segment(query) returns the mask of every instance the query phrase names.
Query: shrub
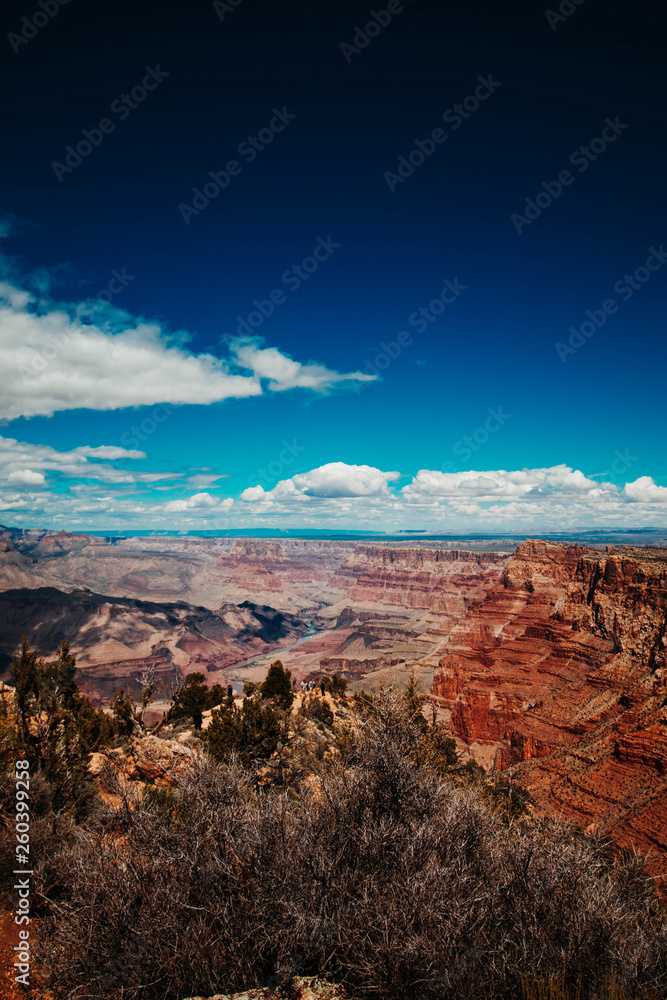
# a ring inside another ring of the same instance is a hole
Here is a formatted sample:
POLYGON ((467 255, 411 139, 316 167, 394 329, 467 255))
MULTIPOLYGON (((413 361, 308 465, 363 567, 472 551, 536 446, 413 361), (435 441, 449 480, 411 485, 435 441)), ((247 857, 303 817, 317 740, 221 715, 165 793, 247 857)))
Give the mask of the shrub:
POLYGON ((326 676, 322 677, 326 691, 330 692, 332 696, 341 698, 345 696, 347 690, 348 684, 347 680, 341 677, 337 672, 330 677, 326 676))
POLYGON ((267 676, 260 689, 262 697, 268 700, 273 700, 281 709, 290 710, 295 696, 291 684, 291 671, 283 667, 281 661, 277 660, 269 667, 267 676))
POLYGON ((194 672, 187 675, 172 696, 172 705, 167 715, 168 722, 176 722, 181 719, 190 718, 197 730, 201 728, 203 712, 220 704, 227 698, 226 691, 220 684, 216 684, 209 688, 206 682, 206 675, 200 672, 194 672))
POLYGON ((329 727, 333 726, 334 722, 334 714, 326 699, 321 698, 317 695, 311 694, 305 696, 299 708, 299 714, 307 718, 318 721, 329 727))
POLYGON ((242 765, 248 766, 259 760, 265 760, 273 754, 278 744, 281 730, 280 721, 271 707, 265 707, 253 699, 245 698, 241 710, 227 705, 213 711, 211 721, 203 737, 207 748, 214 758, 221 761, 233 754, 237 755, 242 765))
POLYGON ((345 984, 351 996, 379 1000, 469 1000, 479 997, 601 1000, 610 981, 626 992, 662 995, 667 984, 667 927, 636 857, 610 858, 607 851, 561 824, 542 822, 534 826, 503 823, 474 789, 459 788, 417 759, 424 740, 401 696, 383 691, 360 721, 354 763, 331 762, 308 794, 257 791, 231 755, 221 765, 203 756, 180 782, 175 815, 142 801, 124 815, 109 812, 106 827, 90 823, 60 850, 38 864, 37 886, 55 905, 39 924, 42 955, 56 999, 83 996, 97 1000, 175 1000, 194 994, 210 996, 288 980, 294 974, 319 975, 345 984))
POLYGON ((29 757, 34 774, 39 772, 48 787, 51 806, 56 815, 69 810, 79 819, 89 813, 95 802, 96 788, 88 772, 90 753, 111 742, 113 737, 111 721, 101 709, 94 709, 87 698, 79 693, 74 680, 76 665, 66 640, 60 643, 55 661, 49 662, 37 657, 24 634, 20 647, 9 666, 15 686, 12 711, 4 701, 0 729, 0 755, 5 765, 17 757, 29 757))

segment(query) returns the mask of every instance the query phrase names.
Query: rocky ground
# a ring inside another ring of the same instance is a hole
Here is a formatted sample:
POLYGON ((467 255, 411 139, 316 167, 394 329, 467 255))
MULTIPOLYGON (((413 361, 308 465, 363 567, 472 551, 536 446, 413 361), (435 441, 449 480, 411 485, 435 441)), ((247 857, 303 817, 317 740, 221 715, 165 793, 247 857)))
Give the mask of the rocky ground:
MULTIPOLYGON (((262 989, 231 995, 217 994, 207 1000, 348 1000, 349 996, 342 987, 333 985, 324 980, 313 978, 295 978, 290 985, 276 990, 262 989)), ((186 1000, 206 1000, 201 997, 191 997, 186 1000)))

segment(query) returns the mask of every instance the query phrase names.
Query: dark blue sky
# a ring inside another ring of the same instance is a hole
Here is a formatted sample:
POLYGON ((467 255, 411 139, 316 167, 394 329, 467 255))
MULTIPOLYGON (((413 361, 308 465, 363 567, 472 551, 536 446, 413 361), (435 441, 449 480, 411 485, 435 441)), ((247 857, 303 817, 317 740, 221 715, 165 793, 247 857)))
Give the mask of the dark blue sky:
MULTIPOLYGON (((130 316, 158 320, 160 350, 229 358, 229 336, 275 288, 283 293, 272 314, 255 325, 255 348, 273 348, 298 363, 316 362, 333 373, 379 374, 374 381, 320 379, 315 391, 251 368, 262 386, 252 398, 178 399, 171 384, 121 406, 108 374, 67 357, 69 384, 54 407, 13 398, 3 434, 27 446, 8 471, 14 491, 5 500, 4 522, 107 526, 133 516, 146 526, 171 523, 176 515, 222 517, 214 499, 235 498, 225 513, 237 524, 379 518, 386 527, 475 524, 493 502, 523 504, 521 523, 559 524, 556 492, 577 523, 663 523, 666 497, 649 482, 664 487, 665 302, 665 93, 663 32, 648 8, 584 1, 554 27, 537 4, 441 6, 409 0, 358 53, 340 49, 386 4, 269 4, 245 0, 219 15, 209 1, 170 10, 164 3, 94 5, 72 0, 36 31, 21 20, 41 10, 37 3, 8 4, 3 11, 5 136, 0 207, 8 234, 0 243, 13 287, 34 287, 36 271, 50 269, 49 307, 94 296, 119 273, 133 276, 111 301, 130 316), (37 463, 36 445, 67 452, 87 445, 143 450, 147 458, 111 457, 117 470, 159 472, 158 486, 117 482, 118 501, 97 497, 98 479, 37 463), (438 473, 552 468, 563 465, 609 485, 602 497, 566 479, 531 479, 533 494, 500 480, 460 492, 460 480, 432 477, 425 486, 411 482, 420 469, 438 473), (308 475, 333 462, 371 469, 303 480, 259 506, 237 500, 243 489, 308 475), (195 216, 180 208, 232 159, 239 164, 228 185, 195 216), (108 134, 68 173, 56 164, 106 117, 108 134), (442 140, 402 183, 396 170, 436 128, 442 140), (285 275, 325 243, 330 249, 303 282, 285 275), (152 89, 134 108, 121 103, 147 76, 152 89), (515 221, 539 192, 542 209, 530 224, 515 221), (183 403, 151 429, 154 403, 183 403), (273 140, 253 156, 240 143, 257 134, 273 140), (203 468, 230 477, 203 485, 190 477, 203 468), (75 387, 90 376, 99 382, 99 402, 75 387), (446 278, 459 290, 435 317, 446 278), (483 101, 472 100, 481 77, 495 82, 483 101), (603 324, 576 335, 589 310, 603 324), (283 123, 274 110, 294 116, 278 133, 260 131, 283 123), (443 114, 468 98, 466 118, 443 114), (74 514, 73 485, 89 499, 74 514), (190 342, 167 341, 169 332, 187 331, 190 342), (406 477, 377 481, 377 470, 406 477), (283 441, 297 443, 287 461, 283 441)), ((66 353, 49 362, 54 380, 66 353)), ((109 345, 124 323, 115 315, 109 345)), ((488 523, 503 524, 502 505, 488 523)))

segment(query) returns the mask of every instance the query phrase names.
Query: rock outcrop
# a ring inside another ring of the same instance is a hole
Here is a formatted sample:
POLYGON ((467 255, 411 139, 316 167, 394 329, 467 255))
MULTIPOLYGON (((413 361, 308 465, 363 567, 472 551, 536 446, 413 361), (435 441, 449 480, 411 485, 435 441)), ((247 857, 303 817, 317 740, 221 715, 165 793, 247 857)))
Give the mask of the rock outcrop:
POLYGON ((132 737, 124 747, 112 749, 92 754, 89 769, 90 773, 97 778, 103 792, 114 790, 118 780, 123 785, 133 782, 140 782, 161 787, 172 787, 185 775, 195 761, 197 751, 175 740, 165 739, 149 734, 136 737, 132 737), (110 781, 110 775, 114 780, 110 781))
POLYGON ((597 830, 620 845, 658 851, 656 874, 667 875, 667 629, 667 551, 622 549, 601 553, 576 547, 530 540, 519 547, 504 569, 500 585, 490 589, 481 601, 472 603, 464 620, 452 630, 431 687, 435 702, 450 712, 453 731, 466 742, 495 752, 495 765, 527 789, 544 812, 568 818, 590 831, 597 830))
MULTIPOLYGON (((217 994, 207 1000, 346 1000, 349 996, 341 986, 337 986, 315 977, 303 978, 296 977, 287 987, 275 989, 254 989, 246 992, 234 994, 217 994)), ((191 997, 186 1000, 206 1000, 201 997, 191 997)))

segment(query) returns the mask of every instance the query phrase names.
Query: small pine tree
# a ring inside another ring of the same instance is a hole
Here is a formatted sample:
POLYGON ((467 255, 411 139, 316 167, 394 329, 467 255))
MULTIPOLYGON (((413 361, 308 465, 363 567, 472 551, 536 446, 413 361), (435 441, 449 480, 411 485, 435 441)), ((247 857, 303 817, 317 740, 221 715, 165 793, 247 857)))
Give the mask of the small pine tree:
POLYGON ((55 692, 62 707, 67 710, 73 711, 75 708, 78 688, 75 682, 76 668, 76 662, 74 656, 69 653, 69 643, 63 640, 58 649, 58 659, 56 663, 54 680, 55 684, 55 692))
POLYGON ((423 714, 423 708, 425 700, 423 696, 418 693, 414 673, 412 673, 403 696, 410 715, 411 721, 424 733, 428 727, 428 723, 423 714))
POLYGON ((136 725, 136 705, 130 692, 126 693, 123 687, 115 692, 109 703, 114 721, 114 726, 119 734, 128 736, 132 734, 136 725))
POLYGON ((293 703, 295 696, 292 690, 291 681, 291 671, 283 667, 281 660, 276 660, 269 668, 266 679, 261 686, 261 694, 263 698, 274 701, 282 709, 289 710, 293 703))
POLYGON ((18 727, 15 731, 16 750, 23 749, 31 758, 48 783, 54 815, 67 810, 79 818, 88 811, 95 795, 95 788, 88 771, 90 753, 113 738, 111 723, 101 709, 95 710, 85 696, 79 693, 75 682, 76 664, 66 641, 60 644, 57 661, 49 662, 37 657, 24 636, 11 668, 15 684, 15 704, 18 715, 18 727))
POLYGON ((39 691, 38 682, 38 659, 36 654, 31 648, 28 642, 27 636, 24 632, 19 650, 12 660, 10 666, 11 677, 14 683, 16 704, 20 717, 23 740, 25 745, 29 746, 32 741, 29 729, 28 720, 31 715, 34 702, 38 696, 39 691))
POLYGON ((236 752, 242 765, 249 768, 255 761, 268 759, 277 748, 281 731, 279 719, 270 707, 264 707, 255 699, 245 698, 240 711, 233 706, 225 705, 213 711, 211 721, 203 737, 208 750, 217 760, 222 760, 236 752))
POLYGON ((196 726, 198 718, 201 726, 201 714, 208 706, 209 690, 206 684, 206 675, 200 672, 194 672, 187 675, 172 697, 172 706, 167 717, 172 721, 189 717, 196 726))

